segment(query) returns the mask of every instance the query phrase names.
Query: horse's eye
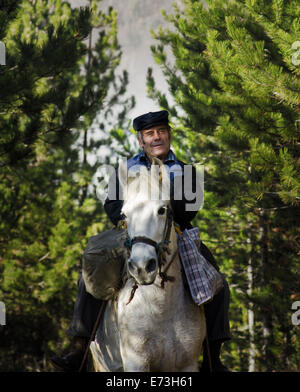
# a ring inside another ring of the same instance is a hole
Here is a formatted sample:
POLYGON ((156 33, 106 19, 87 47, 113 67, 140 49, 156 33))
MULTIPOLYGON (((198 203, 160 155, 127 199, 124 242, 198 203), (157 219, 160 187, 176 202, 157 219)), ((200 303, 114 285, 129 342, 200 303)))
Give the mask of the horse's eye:
POLYGON ((126 219, 126 215, 123 213, 121 213, 121 220, 125 220, 126 219))
POLYGON ((158 211, 158 213, 159 215, 163 215, 165 212, 165 207, 160 207, 158 211))

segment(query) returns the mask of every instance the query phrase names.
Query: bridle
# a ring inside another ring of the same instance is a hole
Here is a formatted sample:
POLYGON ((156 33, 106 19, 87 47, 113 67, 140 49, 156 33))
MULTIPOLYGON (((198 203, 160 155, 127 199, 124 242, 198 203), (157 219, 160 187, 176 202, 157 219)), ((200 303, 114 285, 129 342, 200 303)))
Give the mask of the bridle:
MULTIPOLYGON (((166 209, 167 216, 164 229, 163 235, 163 239, 161 242, 157 242, 153 240, 150 238, 143 236, 136 236, 132 238, 129 237, 127 230, 126 231, 126 238, 124 244, 125 247, 130 251, 131 251, 133 245, 137 243, 144 243, 148 245, 150 245, 154 247, 156 251, 159 262, 160 261, 162 253, 168 249, 168 245, 170 241, 170 236, 173 219, 173 214, 171 209, 170 206, 167 206, 166 209)), ((126 219, 124 216, 124 220, 126 219)))
MULTIPOLYGON (((174 260, 177 254, 177 250, 174 254, 171 260, 163 272, 162 270, 162 266, 165 260, 164 253, 166 252, 169 254, 168 246, 170 242, 170 238, 171 230, 173 222, 173 213, 171 207, 167 205, 166 210, 167 215, 162 239, 163 238, 161 242, 157 242, 150 238, 145 236, 137 236, 130 238, 127 231, 126 218, 127 217, 123 216, 123 227, 126 231, 126 237, 123 245, 127 248, 128 252, 130 252, 134 244, 139 243, 143 243, 154 247, 157 255, 159 268, 159 275, 162 279, 161 283, 161 287, 164 288, 164 282, 169 281, 174 281, 175 277, 167 276, 166 272, 174 260)), ((127 304, 129 304, 133 297, 135 292, 138 287, 136 281, 133 286, 130 298, 127 304)))

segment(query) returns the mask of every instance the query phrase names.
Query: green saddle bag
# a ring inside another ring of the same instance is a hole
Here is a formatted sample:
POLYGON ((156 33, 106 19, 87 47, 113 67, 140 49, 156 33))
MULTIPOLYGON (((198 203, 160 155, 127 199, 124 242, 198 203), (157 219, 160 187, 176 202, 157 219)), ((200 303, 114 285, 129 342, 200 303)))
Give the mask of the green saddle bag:
POLYGON ((82 269, 82 274, 86 287, 87 292, 89 293, 97 299, 106 300, 112 299, 120 289, 122 285, 122 278, 127 254, 124 246, 125 236, 125 231, 120 229, 114 228, 115 229, 108 230, 90 238, 83 254, 82 269))

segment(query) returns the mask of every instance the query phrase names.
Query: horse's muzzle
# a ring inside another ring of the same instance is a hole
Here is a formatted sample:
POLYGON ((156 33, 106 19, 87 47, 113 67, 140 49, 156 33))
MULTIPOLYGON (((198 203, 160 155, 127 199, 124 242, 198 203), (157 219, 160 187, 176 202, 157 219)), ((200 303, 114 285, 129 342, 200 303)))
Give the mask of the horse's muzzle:
POLYGON ((158 266, 158 260, 154 258, 149 258, 151 259, 140 261, 134 261, 133 259, 129 259, 128 262, 128 269, 131 276, 135 279, 138 284, 144 285, 148 285, 153 283, 157 274, 158 266))

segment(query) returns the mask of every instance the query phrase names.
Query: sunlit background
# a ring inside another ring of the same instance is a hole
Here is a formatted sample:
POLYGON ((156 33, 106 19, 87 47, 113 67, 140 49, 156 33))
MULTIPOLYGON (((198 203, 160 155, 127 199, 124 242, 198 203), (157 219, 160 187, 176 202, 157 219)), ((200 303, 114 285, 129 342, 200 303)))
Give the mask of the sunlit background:
MULTIPOLYGON (((98 7, 102 10, 106 10, 110 5, 117 11, 118 25, 118 38, 122 51, 122 59, 118 71, 127 70, 129 74, 129 84, 127 90, 127 96, 134 96, 136 100, 136 105, 133 109, 130 114, 132 118, 146 112, 159 110, 158 105, 147 97, 146 84, 146 76, 148 67, 152 67, 154 76, 161 91, 168 94, 168 88, 164 78, 162 72, 154 60, 150 48, 155 42, 151 35, 150 29, 157 29, 161 26, 167 24, 162 15, 161 10, 164 9, 167 13, 172 10, 173 0, 131 0, 127 1, 123 0, 103 0, 98 7)), ((89 4, 89 0, 69 0, 72 6, 83 6, 89 4)), ((171 95, 168 95, 169 100, 171 95)))

